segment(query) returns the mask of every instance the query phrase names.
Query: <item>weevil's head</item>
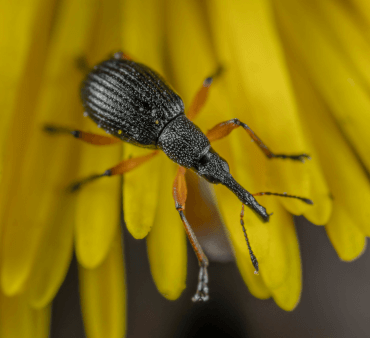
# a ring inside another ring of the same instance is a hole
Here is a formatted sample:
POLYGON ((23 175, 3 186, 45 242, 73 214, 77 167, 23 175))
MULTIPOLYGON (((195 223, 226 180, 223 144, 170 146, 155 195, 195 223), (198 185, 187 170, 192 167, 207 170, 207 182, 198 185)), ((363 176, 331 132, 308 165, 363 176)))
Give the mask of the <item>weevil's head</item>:
POLYGON ((229 176, 231 176, 228 163, 220 156, 210 147, 200 158, 192 169, 199 175, 211 183, 217 184, 221 183, 222 184, 227 180, 229 176))
POLYGON ((192 169, 199 175, 211 183, 216 184, 220 183, 224 185, 234 193, 242 203, 246 205, 250 208, 265 222, 269 221, 269 216, 266 211, 266 209, 257 202, 254 197, 237 182, 231 175, 228 163, 215 151, 210 147, 209 150, 203 154, 192 169))

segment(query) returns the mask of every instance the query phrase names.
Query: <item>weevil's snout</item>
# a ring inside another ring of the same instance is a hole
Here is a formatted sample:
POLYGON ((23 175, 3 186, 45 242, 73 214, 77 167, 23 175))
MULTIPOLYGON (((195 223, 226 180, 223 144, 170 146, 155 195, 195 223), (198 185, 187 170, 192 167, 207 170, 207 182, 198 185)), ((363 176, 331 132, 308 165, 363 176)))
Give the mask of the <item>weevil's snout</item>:
POLYGON ((269 221, 269 215, 264 207, 260 205, 252 195, 245 189, 230 175, 230 178, 223 184, 226 186, 238 197, 240 201, 254 211, 259 217, 262 221, 267 222, 269 221))
POLYGON ((239 184, 230 174, 229 167, 226 161, 221 157, 211 148, 200 159, 197 164, 193 169, 201 176, 211 183, 217 184, 220 183, 224 185, 234 193, 238 197, 241 202, 250 208, 260 217, 262 221, 267 222, 269 221, 269 215, 264 207, 259 204, 252 195, 239 184))

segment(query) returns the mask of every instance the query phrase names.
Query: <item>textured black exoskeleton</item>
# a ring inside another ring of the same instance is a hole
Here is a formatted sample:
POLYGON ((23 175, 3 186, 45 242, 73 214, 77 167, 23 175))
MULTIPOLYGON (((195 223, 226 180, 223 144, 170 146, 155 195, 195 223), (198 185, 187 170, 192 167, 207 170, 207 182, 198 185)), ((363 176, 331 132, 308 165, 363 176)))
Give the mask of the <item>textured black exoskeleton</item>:
MULTIPOLYGON (((244 204, 252 210, 266 223, 270 218, 264 207, 259 204, 251 194, 237 183, 230 173, 228 163, 212 148, 209 140, 214 141, 225 137, 235 128, 242 127, 268 158, 278 158, 302 161, 310 156, 306 154, 294 155, 274 154, 269 149, 246 124, 237 119, 233 119, 218 124, 205 135, 192 121, 205 101, 212 79, 220 73, 221 68, 211 77, 207 77, 187 113, 189 118, 185 115, 183 101, 165 81, 162 77, 145 65, 130 60, 121 52, 117 52, 112 58, 102 62, 90 70, 82 84, 81 96, 85 110, 85 115, 90 117, 96 124, 115 137, 109 137, 52 125, 45 126, 45 130, 50 133, 67 133, 90 144, 107 145, 116 143, 120 140, 145 148, 156 149, 151 154, 136 158, 125 160, 101 174, 92 175, 74 184, 70 190, 75 192, 84 184, 105 176, 122 175, 153 157, 161 150, 172 160, 180 165, 173 186, 173 194, 176 208, 179 213, 189 240, 197 256, 200 266, 197 289, 193 301, 205 301, 209 298, 207 265, 208 260, 184 214, 187 193, 184 168, 192 170, 209 182, 216 184, 221 183, 231 190, 243 204, 240 219, 252 263, 257 274, 259 268, 257 260, 251 248, 244 225, 244 204)), ((253 196, 274 195, 300 199, 305 203, 312 204, 312 200, 291 195, 267 192, 259 192, 253 196)))
POLYGON ((228 164, 211 146, 205 134, 192 122, 185 116, 183 101, 165 81, 162 77, 145 65, 124 59, 119 56, 105 61, 97 65, 87 76, 82 85, 81 96, 85 110, 91 119, 107 132, 125 141, 141 147, 162 150, 172 160, 182 166, 194 171, 209 182, 216 184, 220 183, 226 186, 239 198, 241 202, 249 207, 265 222, 269 220, 269 216, 264 207, 259 204, 251 194, 237 183, 230 173, 228 164))

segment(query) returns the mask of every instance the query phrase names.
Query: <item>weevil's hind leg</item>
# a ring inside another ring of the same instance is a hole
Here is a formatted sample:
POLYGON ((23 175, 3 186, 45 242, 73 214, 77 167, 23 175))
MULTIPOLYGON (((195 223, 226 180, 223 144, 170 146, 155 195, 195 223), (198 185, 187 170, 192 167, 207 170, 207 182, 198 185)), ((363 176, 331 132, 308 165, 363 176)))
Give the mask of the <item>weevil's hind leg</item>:
POLYGON ((173 196, 175 201, 176 209, 179 213, 189 240, 194 250, 198 260, 200 268, 199 273, 197 290, 196 293, 192 299, 194 302, 201 301, 206 301, 209 299, 208 278, 208 273, 207 268, 209 264, 208 259, 204 253, 193 231, 184 214, 185 204, 187 196, 187 190, 185 178, 185 173, 186 169, 183 167, 179 167, 177 174, 174 181, 173 188, 173 196))
POLYGON ((211 75, 204 80, 202 85, 201 87, 196 94, 191 104, 187 113, 187 116, 192 122, 196 116, 197 116, 201 109, 204 105, 207 99, 209 90, 212 84, 214 79, 218 77, 222 72, 224 67, 220 66, 219 66, 215 72, 215 73, 211 75))
POLYGON ((227 136, 235 129, 239 127, 243 127, 244 129, 263 152, 268 158, 278 158, 296 160, 303 162, 306 159, 310 159, 310 156, 306 154, 291 155, 281 154, 274 154, 262 141, 252 130, 249 126, 242 122, 238 119, 231 119, 233 120, 226 121, 218 124, 207 132, 206 136, 207 136, 210 142, 213 142, 221 139, 227 136))
POLYGON ((72 193, 78 190, 85 184, 105 176, 110 177, 110 176, 121 175, 132 170, 148 161, 149 160, 159 153, 159 151, 154 151, 149 154, 140 157, 132 158, 128 159, 121 162, 115 166, 107 170, 101 174, 95 174, 88 177, 71 185, 69 189, 72 193))
POLYGON ((65 127, 52 125, 44 125, 44 131, 52 135, 61 134, 69 134, 78 139, 87 143, 95 145, 109 145, 118 143, 123 141, 117 138, 100 135, 95 134, 77 130, 70 129, 65 127))

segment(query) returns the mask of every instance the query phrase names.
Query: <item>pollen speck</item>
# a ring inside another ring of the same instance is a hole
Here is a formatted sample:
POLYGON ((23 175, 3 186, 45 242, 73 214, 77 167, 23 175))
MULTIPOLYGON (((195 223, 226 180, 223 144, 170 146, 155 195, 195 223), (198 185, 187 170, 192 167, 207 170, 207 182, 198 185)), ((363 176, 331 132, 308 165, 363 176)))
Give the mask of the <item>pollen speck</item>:
POLYGON ((122 134, 122 130, 118 130, 118 134, 121 135, 122 134))
POLYGON ((355 86, 355 82, 352 78, 348 78, 347 80, 351 86, 355 86))
POLYGON ((158 126, 159 122, 157 119, 155 122, 158 126))

